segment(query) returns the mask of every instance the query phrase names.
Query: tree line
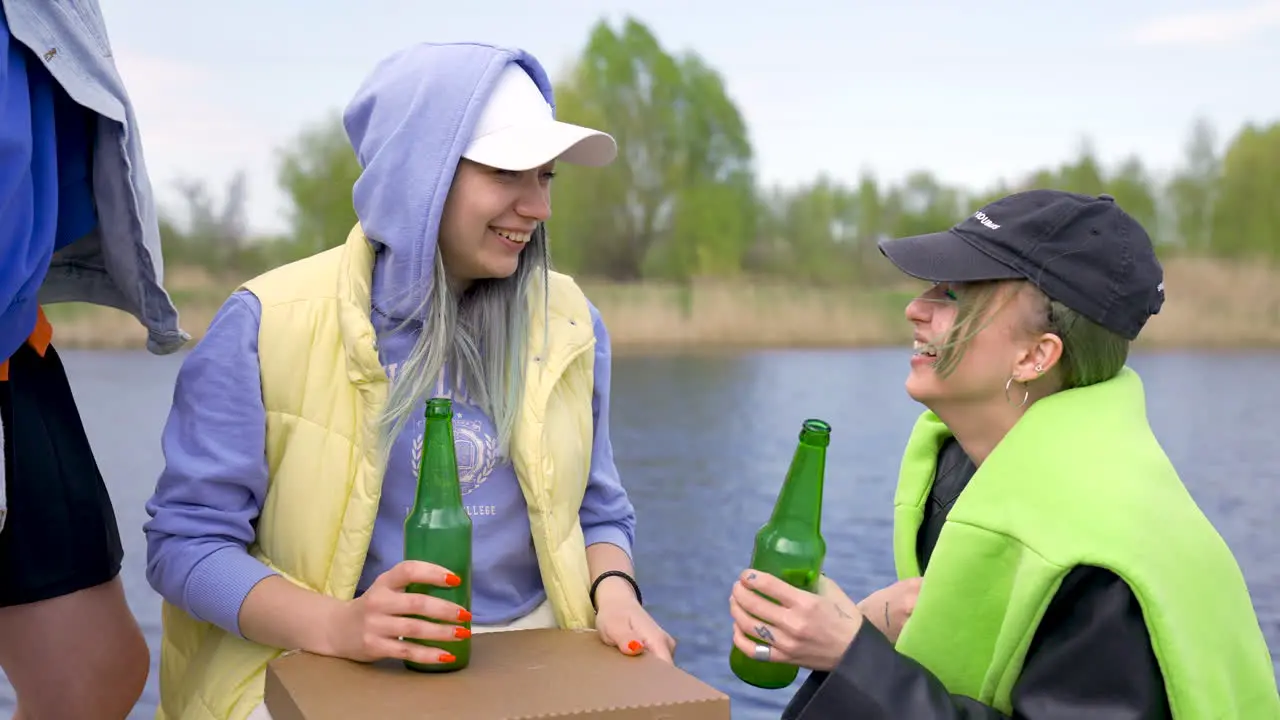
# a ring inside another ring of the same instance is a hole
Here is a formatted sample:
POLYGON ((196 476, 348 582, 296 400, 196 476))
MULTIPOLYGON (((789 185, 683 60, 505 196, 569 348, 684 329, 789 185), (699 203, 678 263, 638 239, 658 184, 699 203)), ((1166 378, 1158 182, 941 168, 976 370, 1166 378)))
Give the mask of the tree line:
MULTIPOLYGON (((848 184, 823 175, 798 187, 763 187, 756 179, 746 120, 727 94, 721 76, 694 52, 674 53, 663 48, 652 32, 636 19, 624 19, 618 29, 599 21, 570 72, 556 84, 558 117, 566 121, 606 128, 618 139, 620 155, 611 167, 583 172, 561 167, 553 192, 555 212, 548 224, 556 267, 575 274, 612 281, 686 281, 700 277, 768 276, 811 284, 894 277, 875 249, 877 239, 940 230, 987 201, 1017 190, 1044 187, 1094 194, 1107 192, 1150 230, 1162 255, 1183 254, 1260 262, 1280 260, 1280 122, 1241 128, 1219 153, 1214 129, 1201 120, 1191 128, 1182 165, 1170 179, 1160 183, 1136 156, 1111 169, 1102 166, 1086 141, 1074 159, 986 189, 948 187, 923 169, 894 184, 865 174, 848 184)), ((215 202, 203 180, 180 184, 185 220, 162 213, 167 261, 250 274, 342 243, 355 220, 350 188, 361 172, 336 114, 302 131, 282 153, 276 179, 292 205, 288 230, 282 237, 250 238, 244 218, 245 176, 233 177, 221 202, 215 202)))

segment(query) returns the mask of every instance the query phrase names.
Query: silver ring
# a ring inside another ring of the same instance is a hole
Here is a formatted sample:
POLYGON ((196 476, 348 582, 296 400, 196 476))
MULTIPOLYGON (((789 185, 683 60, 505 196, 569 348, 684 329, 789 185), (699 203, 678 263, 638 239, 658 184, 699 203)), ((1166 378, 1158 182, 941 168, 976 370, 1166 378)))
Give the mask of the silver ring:
POLYGON ((771 647, 764 644, 757 644, 754 649, 753 656, 755 660, 763 662, 769 662, 771 654, 771 647))

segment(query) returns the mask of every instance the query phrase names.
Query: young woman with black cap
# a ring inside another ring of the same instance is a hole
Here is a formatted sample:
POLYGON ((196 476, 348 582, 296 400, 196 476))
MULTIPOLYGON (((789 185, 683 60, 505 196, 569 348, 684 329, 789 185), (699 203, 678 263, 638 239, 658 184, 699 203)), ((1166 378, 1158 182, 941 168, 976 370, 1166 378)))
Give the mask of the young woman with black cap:
POLYGON ((753 569, 744 571, 730 594, 735 644, 749 655, 813 669, 782 717, 803 720, 842 717, 875 718, 1278 718, 1280 711, 1274 668, 1244 580, 1231 551, 1192 499, 1148 426, 1141 380, 1125 363, 1131 342, 1164 301, 1163 273, 1146 231, 1111 199, 1038 189, 999 199, 945 232, 881 242, 881 251, 904 273, 935 284, 906 307, 917 341, 906 388, 925 407, 907 443, 894 502, 894 553, 899 582, 855 604, 827 577, 819 594, 805 593, 753 569))

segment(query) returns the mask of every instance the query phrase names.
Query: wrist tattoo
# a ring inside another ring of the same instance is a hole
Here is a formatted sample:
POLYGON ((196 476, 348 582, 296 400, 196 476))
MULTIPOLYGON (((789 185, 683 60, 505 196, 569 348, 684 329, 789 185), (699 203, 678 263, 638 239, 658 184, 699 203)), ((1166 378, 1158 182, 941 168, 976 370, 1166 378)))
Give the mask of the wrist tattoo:
POLYGON ((891 629, 890 611, 888 602, 886 602, 884 606, 884 614, 886 626, 887 629, 891 629))
POLYGON ((840 605, 836 605, 835 607, 838 614, 846 619, 853 619, 851 615, 842 607, 840 605))

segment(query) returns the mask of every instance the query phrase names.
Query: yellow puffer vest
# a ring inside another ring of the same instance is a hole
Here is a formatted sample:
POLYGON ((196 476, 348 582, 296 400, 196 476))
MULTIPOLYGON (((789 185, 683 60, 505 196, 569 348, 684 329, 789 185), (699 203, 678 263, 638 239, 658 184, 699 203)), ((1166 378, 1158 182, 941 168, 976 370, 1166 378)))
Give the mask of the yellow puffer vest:
MULTIPOLYGON (((341 599, 352 599, 363 567, 379 502, 382 482, 374 421, 387 400, 388 380, 380 364, 370 315, 374 252, 358 225, 344 245, 268 272, 244 285, 262 304, 259 349, 263 398, 266 410, 266 449, 270 481, 251 554, 301 587, 341 599)), ((530 347, 523 408, 512 442, 513 463, 528 507, 541 575, 559 627, 593 628, 594 615, 588 595, 590 579, 578 513, 587 483, 593 435, 592 399, 595 338, 586 298, 570 277, 551 273, 546 316, 542 301, 530 301, 530 347), (544 355, 544 328, 549 334, 544 355)), ((241 720, 263 701, 265 665, 284 651, 239 638, 164 603, 158 720, 241 720)))

